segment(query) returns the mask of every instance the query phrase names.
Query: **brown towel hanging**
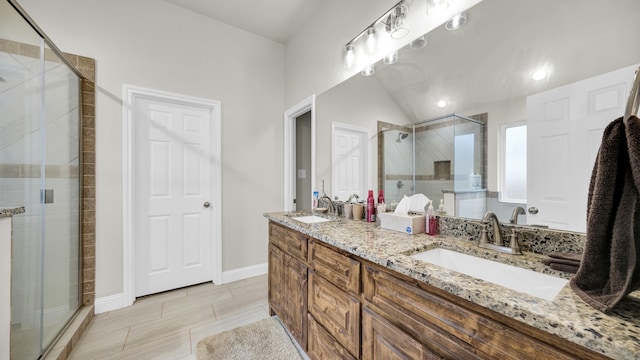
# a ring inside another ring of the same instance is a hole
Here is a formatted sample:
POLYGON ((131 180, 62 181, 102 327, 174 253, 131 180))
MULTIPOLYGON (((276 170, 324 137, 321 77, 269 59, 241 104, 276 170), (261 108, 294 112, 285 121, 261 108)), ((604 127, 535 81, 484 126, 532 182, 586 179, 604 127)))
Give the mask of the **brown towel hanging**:
POLYGON ((622 118, 617 119, 607 126, 604 132, 602 141, 595 163, 589 188, 587 214, 587 228, 585 248, 579 270, 570 283, 575 293, 591 306, 603 312, 608 312, 629 293, 640 286, 640 267, 637 263, 640 253, 640 200, 638 192, 640 188, 640 119, 632 115, 625 126, 622 118))

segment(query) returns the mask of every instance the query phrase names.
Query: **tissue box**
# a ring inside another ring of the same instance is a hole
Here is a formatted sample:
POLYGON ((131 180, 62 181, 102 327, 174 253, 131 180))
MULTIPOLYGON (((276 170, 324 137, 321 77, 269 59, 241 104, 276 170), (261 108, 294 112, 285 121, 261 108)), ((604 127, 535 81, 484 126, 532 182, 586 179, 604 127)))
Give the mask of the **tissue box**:
POLYGON ((401 232, 409 234, 425 233, 425 215, 402 215, 389 212, 387 213, 378 214, 382 228, 401 232))

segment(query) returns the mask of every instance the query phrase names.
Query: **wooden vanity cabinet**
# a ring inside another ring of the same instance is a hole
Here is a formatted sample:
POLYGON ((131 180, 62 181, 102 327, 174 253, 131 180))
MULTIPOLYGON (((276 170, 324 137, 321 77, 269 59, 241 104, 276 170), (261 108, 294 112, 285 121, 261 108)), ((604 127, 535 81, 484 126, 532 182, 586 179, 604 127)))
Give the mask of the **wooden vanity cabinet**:
POLYGON ((420 281, 357 257, 271 221, 269 228, 269 301, 271 313, 278 315, 300 345, 311 359, 375 360, 380 359, 548 359, 552 360, 575 359, 608 359, 605 356, 451 294, 420 281))
MULTIPOLYGON (((425 284, 372 264, 364 264, 363 269, 363 320, 363 358, 370 359, 364 353, 374 355, 382 350, 367 350, 375 347, 376 343, 396 345, 402 343, 412 344, 405 337, 405 335, 423 345, 423 349, 416 345, 406 345, 416 348, 415 356, 405 356, 400 358, 417 359, 445 358, 450 359, 551 359, 555 360, 568 359, 605 359, 601 355, 524 324, 491 311, 425 284), (373 336, 371 332, 381 334, 389 339, 381 341, 373 336)), ((389 355, 396 348, 384 350, 389 355)))
POLYGON ((271 315, 276 314, 282 321, 302 348, 306 351, 307 347, 307 268, 305 260, 302 256, 306 256, 308 239, 303 234, 270 222, 269 233, 269 289, 268 294, 271 315))

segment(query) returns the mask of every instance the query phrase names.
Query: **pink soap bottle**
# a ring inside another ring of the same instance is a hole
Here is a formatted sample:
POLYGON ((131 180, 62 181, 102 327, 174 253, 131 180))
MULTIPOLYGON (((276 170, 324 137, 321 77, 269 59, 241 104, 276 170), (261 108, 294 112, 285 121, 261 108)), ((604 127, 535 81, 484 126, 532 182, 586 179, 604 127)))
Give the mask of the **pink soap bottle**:
POLYGON ((431 201, 426 214, 425 225, 426 234, 431 235, 436 235, 437 231, 437 220, 435 214, 434 208, 431 201))
POLYGON ((375 222, 375 201, 373 195, 373 190, 368 190, 367 207, 367 213, 366 211, 367 218, 367 222, 375 222))

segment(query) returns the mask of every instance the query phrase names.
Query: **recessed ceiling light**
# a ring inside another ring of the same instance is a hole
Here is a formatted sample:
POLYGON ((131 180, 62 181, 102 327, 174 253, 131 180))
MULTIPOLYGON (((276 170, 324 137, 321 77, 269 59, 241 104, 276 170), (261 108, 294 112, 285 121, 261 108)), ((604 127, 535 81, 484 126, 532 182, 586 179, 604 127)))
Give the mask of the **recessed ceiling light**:
POLYGON ((547 76, 547 71, 544 69, 539 69, 532 74, 532 79, 537 81, 545 79, 547 76))
POLYGON ((437 102, 437 106, 440 108, 443 108, 447 106, 447 102, 445 100, 441 100, 437 102))

